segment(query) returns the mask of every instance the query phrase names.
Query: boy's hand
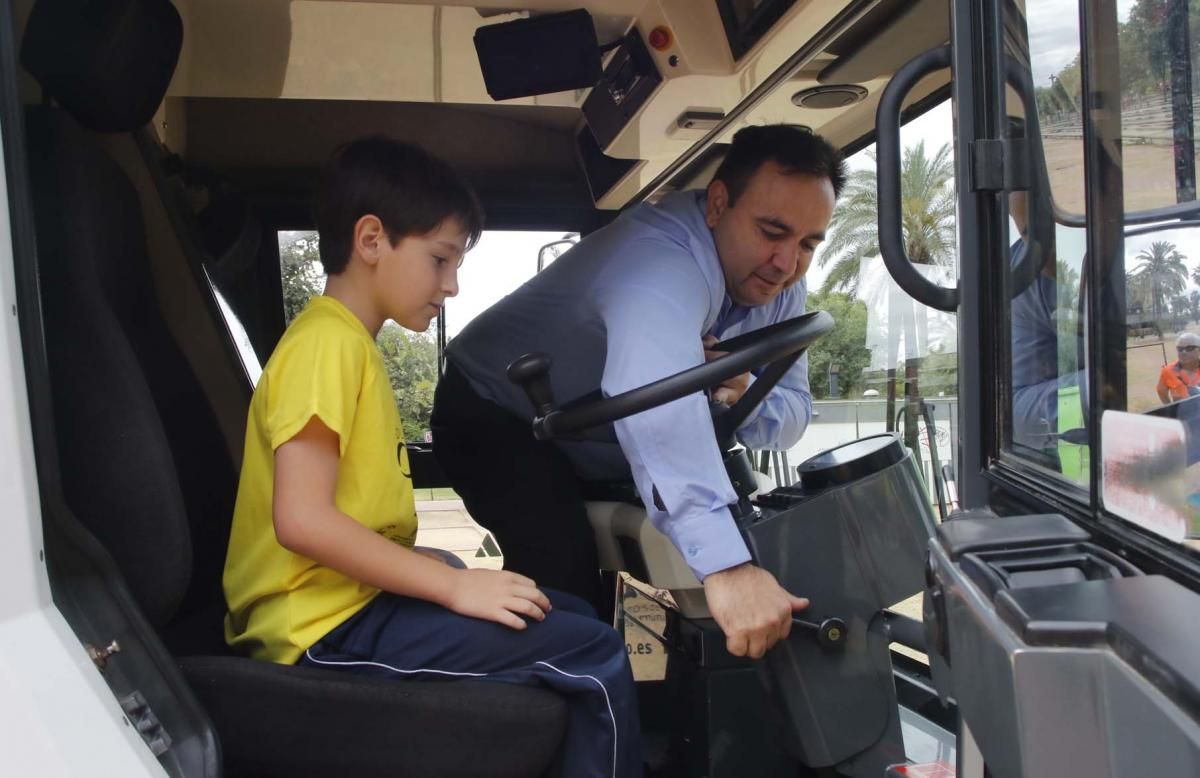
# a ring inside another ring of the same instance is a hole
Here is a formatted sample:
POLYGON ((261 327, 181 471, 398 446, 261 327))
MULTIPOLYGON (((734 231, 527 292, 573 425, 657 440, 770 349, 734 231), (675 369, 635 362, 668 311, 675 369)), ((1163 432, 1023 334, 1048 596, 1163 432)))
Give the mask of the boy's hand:
POLYGON ((503 570, 469 569, 456 570, 446 607, 462 615, 493 621, 516 630, 524 630, 526 625, 522 615, 540 622, 551 609, 550 601, 536 586, 533 580, 518 574, 503 570))
MULTIPOLYGON (((726 380, 713 390, 711 397, 713 401, 730 406, 736 403, 747 390, 749 383, 749 373, 744 373, 726 380)), ((728 352, 712 351, 708 348, 719 341, 716 337, 710 335, 704 337, 702 341, 704 348, 705 361, 710 362, 726 354, 728 352)))

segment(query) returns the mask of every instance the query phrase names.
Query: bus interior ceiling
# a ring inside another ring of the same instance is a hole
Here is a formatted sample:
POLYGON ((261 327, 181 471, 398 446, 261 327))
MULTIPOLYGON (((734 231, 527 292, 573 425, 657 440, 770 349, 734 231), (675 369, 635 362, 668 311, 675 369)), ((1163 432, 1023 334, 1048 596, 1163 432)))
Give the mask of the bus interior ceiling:
MULTIPOLYGON (((733 56, 717 3, 688 0, 528 0, 515 11, 512 2, 428 3, 319 0, 173 0, 185 23, 183 49, 165 101, 154 119, 154 129, 165 145, 193 165, 219 173, 240 188, 262 211, 277 214, 278 226, 302 226, 321 165, 335 146, 360 134, 381 132, 421 144, 462 171, 480 192, 492 227, 561 226, 587 230, 598 223, 595 210, 614 211, 629 204, 697 142, 712 140, 710 151, 677 170, 658 189, 704 186, 734 131, 747 124, 781 122, 808 126, 844 147, 872 134, 878 98, 890 75, 911 56, 949 40, 947 0, 781 1, 782 15, 739 59, 733 56), (592 90, 585 89, 496 101, 488 95, 472 36, 481 26, 578 8, 589 11, 601 46, 636 30, 643 40, 658 26, 671 31, 667 48, 649 51, 662 81, 600 147, 606 160, 580 150, 588 127, 583 108, 592 90), (747 97, 801 50, 798 67, 774 89, 747 105, 747 97), (707 138, 713 119, 735 115, 715 138, 707 138), (688 112, 707 115, 709 124, 682 121, 688 112)), ((949 72, 935 73, 911 93, 910 103, 922 100, 949 83, 949 72)), ((25 83, 27 103, 41 99, 35 84, 25 83)), ((18 1, 19 24, 32 0, 18 1)))

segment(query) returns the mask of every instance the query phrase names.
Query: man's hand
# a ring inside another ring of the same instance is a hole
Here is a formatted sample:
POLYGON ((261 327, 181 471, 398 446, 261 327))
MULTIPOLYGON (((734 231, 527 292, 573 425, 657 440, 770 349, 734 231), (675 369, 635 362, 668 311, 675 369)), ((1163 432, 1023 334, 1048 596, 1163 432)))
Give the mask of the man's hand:
POLYGON ((523 630, 527 626, 521 615, 541 622, 552 608, 548 599, 537 587, 533 580, 513 572, 482 569, 455 570, 451 591, 445 601, 446 607, 462 615, 493 621, 516 630, 523 630))
POLYGON ((807 607, 810 603, 807 599, 794 596, 783 589, 768 571, 748 563, 708 575, 704 581, 704 589, 710 611, 727 638, 727 650, 733 655, 759 658, 778 641, 787 637, 790 631, 792 614, 807 607))
MULTIPOLYGON (((748 389, 750 374, 747 372, 724 381, 719 387, 715 388, 712 394, 712 400, 731 406, 736 403, 748 389)), ((710 335, 703 338, 705 361, 710 362, 726 354, 728 352, 712 351, 707 348, 719 342, 716 337, 710 335)))

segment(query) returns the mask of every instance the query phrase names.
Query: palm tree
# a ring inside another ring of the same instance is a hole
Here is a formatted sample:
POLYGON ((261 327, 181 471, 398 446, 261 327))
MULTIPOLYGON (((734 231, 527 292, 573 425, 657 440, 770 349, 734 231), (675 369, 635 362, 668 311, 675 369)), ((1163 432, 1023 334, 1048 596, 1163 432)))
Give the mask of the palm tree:
POLYGON ((1155 241, 1150 248, 1137 254, 1135 259, 1141 262, 1130 275, 1148 286, 1152 314, 1156 321, 1165 312, 1167 300, 1183 291, 1187 284, 1188 272, 1185 264, 1186 256, 1179 252, 1175 244, 1168 241, 1155 241))
MULTIPOLYGON (((931 158, 927 155, 922 141, 905 149, 902 160, 900 181, 901 203, 900 221, 905 251, 912 262, 925 265, 951 264, 955 253, 955 199, 953 185, 954 175, 950 144, 943 144, 931 158)), ((821 292, 842 291, 854 295, 857 291, 861 259, 879 254, 878 231, 878 192, 875 170, 862 170, 851 173, 829 228, 830 238, 817 260, 821 267, 834 262, 822 287, 821 292)), ((903 371, 905 390, 904 437, 910 449, 917 453, 917 421, 918 377, 921 360, 911 350, 917 342, 916 334, 921 328, 927 309, 916 306, 908 299, 902 316, 904 336, 907 354, 903 371)), ((886 411, 889 431, 894 417, 892 401, 896 367, 888 366, 889 400, 886 411)), ((900 331, 889 331, 891 358, 895 358, 900 331)))
MULTIPOLYGON (((927 155, 922 141, 905 149, 901 169, 901 222, 906 254, 916 264, 949 265, 955 257, 955 215, 954 174, 950 144, 943 144, 931 158, 927 155)), ((879 254, 878 235, 878 193, 875 170, 859 170, 851 173, 829 228, 831 236, 817 260, 820 267, 834 263, 822 287, 823 292, 834 290, 856 293, 860 260, 879 254)))

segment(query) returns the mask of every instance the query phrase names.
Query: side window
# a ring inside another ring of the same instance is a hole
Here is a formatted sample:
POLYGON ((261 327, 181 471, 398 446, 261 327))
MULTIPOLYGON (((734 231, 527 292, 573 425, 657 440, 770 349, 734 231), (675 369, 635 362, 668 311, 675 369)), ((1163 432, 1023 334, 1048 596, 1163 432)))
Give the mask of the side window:
POLYGON ((484 232, 475 248, 468 254, 459 272, 459 294, 446 302, 445 315, 447 338, 453 338, 479 314, 511 292, 564 253, 578 238, 578 234, 561 231, 511 231, 489 230, 484 232))
MULTIPOLYGON (((557 231, 491 231, 484 233, 459 270, 459 294, 446 302, 441 323, 451 339, 484 310, 534 275, 538 267, 539 251, 548 244, 555 244, 552 253, 544 255, 551 259, 561 254, 575 235, 557 231)), ((390 321, 384 324, 377 337, 403 423, 406 439, 411 442, 423 442, 428 439, 429 421, 438 376, 439 350, 436 324, 424 333, 411 332, 390 321)), ((289 324, 312 297, 323 293, 325 278, 319 259, 318 236, 314 231, 279 231, 278 239, 285 320, 289 324)))
MULTIPOLYGON (((798 445, 787 454, 791 465, 819 451, 863 436, 890 431, 900 433, 921 464, 935 513, 948 509, 946 483, 953 480, 955 436, 952 429, 957 412, 957 331, 955 317, 916 303, 893 282, 880 257, 877 233, 878 207, 874 145, 848 157, 849 178, 839 198, 827 240, 819 249, 807 275, 809 310, 829 310, 839 326, 809 350, 809 380, 814 399, 814 421, 798 445)), ((939 284, 953 285, 957 276, 953 128, 948 100, 906 123, 901 131, 903 216, 906 254, 924 275, 939 284)))
POLYGON ((1196 3, 1144 0, 1098 5, 1096 20, 1107 32, 1090 39, 1092 70, 1084 72, 1077 0, 1030 0, 1009 41, 1008 57, 1030 79, 1033 107, 1009 93, 1008 140, 1024 147, 1033 163, 1028 191, 1010 195, 1012 352, 1011 454, 1048 470, 1053 477, 1087 490, 1095 467, 1098 493, 1089 495, 1093 511, 1122 519, 1176 544, 1200 550, 1200 309, 1200 231, 1197 220, 1194 106, 1200 50, 1200 7, 1196 3), (1112 109, 1086 111, 1084 96, 1112 109), (1024 279, 1021 258, 1036 257, 1024 279), (1091 395, 1100 407, 1088 409, 1091 395))
POLYGON ((1097 381, 1106 389, 1115 388, 1108 377, 1115 372, 1125 383, 1123 397, 1112 391, 1102 392, 1101 451, 1103 474, 1101 501, 1105 510, 1167 540, 1200 552, 1200 324, 1200 231, 1197 220, 1196 144, 1194 123, 1196 88, 1200 83, 1200 3, 1139 1, 1118 7, 1118 33, 1122 191, 1124 200, 1123 273, 1104 282, 1124 288, 1125 310, 1107 301, 1101 312, 1106 332, 1123 332, 1124 342, 1107 351, 1125 355, 1121 366, 1108 359, 1097 381))
POLYGON ((1011 403, 1007 410, 1006 438, 1009 453, 1083 489, 1089 485, 1090 448, 1085 427, 1084 265, 1086 249, 1086 222, 1079 16, 1074 0, 1029 3, 1023 42, 1010 41, 1009 60, 1025 85, 1009 81, 1005 132, 1011 145, 1028 159, 1026 188, 1009 194, 1009 268, 1007 304, 1009 326, 1011 403), (1050 27, 1057 31, 1055 36, 1037 35, 1037 30, 1050 27))

